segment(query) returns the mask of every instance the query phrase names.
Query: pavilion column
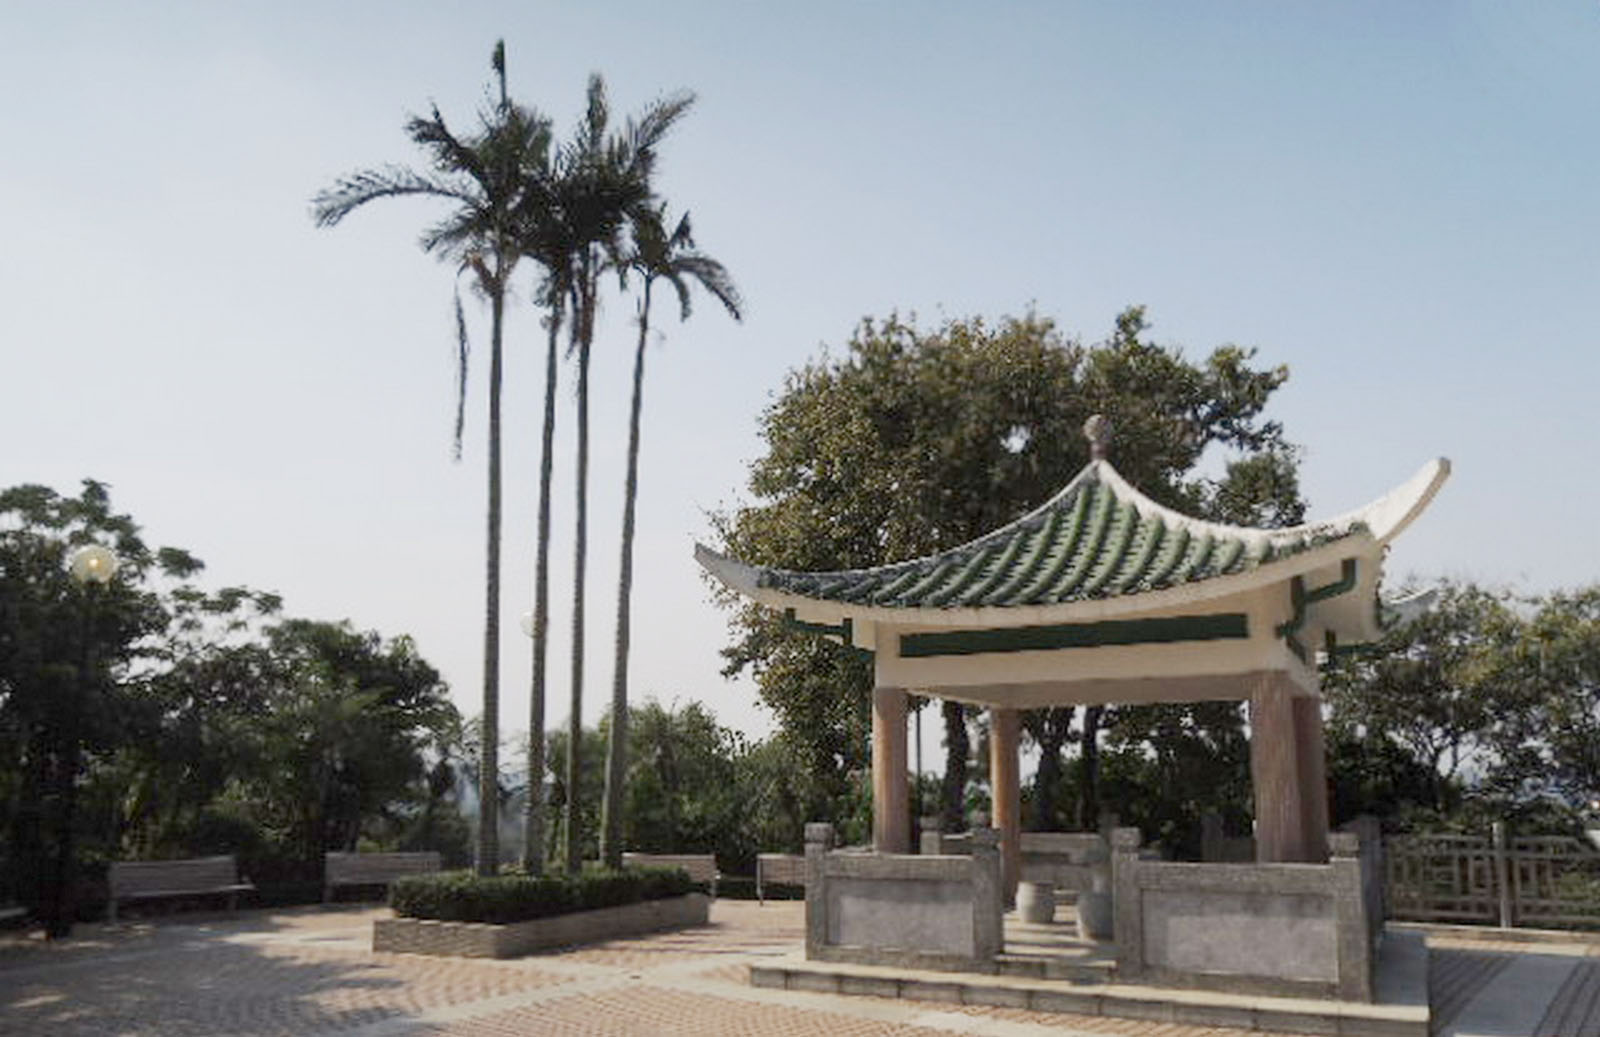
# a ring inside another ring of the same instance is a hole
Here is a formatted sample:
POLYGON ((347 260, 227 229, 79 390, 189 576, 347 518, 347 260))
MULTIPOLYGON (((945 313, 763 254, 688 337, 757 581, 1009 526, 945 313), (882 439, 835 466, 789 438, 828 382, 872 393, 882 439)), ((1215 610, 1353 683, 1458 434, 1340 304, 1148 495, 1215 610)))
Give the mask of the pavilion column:
POLYGON ((879 687, 873 691, 872 729, 873 809, 873 848, 876 853, 904 854, 910 852, 910 824, 907 775, 907 692, 902 689, 879 687))
POLYGON ((991 712, 990 753, 990 777, 992 808, 992 823, 999 832, 1001 845, 1002 881, 1005 903, 1014 903, 1020 874, 1021 854, 1019 751, 1020 715, 1016 709, 993 708, 991 712))
POLYGON ((1257 862, 1293 862, 1308 860, 1304 839, 1302 792, 1303 782, 1299 761, 1295 702, 1287 688, 1270 678, 1263 678, 1253 687, 1250 699, 1251 762, 1254 803, 1256 855, 1257 862))
POLYGON ((1326 750, 1320 698, 1310 696, 1295 696, 1293 700, 1296 740, 1296 751, 1301 785, 1302 837, 1307 860, 1321 863, 1328 859, 1329 806, 1326 773, 1326 750))

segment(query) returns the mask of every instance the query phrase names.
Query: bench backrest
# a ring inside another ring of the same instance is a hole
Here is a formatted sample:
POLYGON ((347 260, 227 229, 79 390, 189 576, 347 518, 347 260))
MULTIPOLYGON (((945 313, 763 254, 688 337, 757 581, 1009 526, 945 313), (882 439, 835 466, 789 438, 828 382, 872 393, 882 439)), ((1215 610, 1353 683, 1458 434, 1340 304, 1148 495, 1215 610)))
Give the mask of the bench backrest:
POLYGON ((238 884, 237 867, 233 855, 220 855, 210 857, 160 861, 111 862, 108 871, 109 892, 113 898, 143 894, 190 891, 203 892, 227 888, 238 884))
POLYGON ((791 854, 758 854, 757 859, 758 883, 765 884, 769 883, 805 886, 806 860, 804 856, 791 854))
POLYGON ((350 885, 385 884, 405 875, 438 872, 441 867, 440 853, 431 851, 419 852, 381 852, 359 853, 330 852, 325 855, 325 882, 329 885, 350 885))
POLYGON ((698 882, 714 882, 719 876, 714 855, 672 854, 660 854, 625 852, 623 856, 624 867, 678 868, 687 872, 691 880, 698 882))

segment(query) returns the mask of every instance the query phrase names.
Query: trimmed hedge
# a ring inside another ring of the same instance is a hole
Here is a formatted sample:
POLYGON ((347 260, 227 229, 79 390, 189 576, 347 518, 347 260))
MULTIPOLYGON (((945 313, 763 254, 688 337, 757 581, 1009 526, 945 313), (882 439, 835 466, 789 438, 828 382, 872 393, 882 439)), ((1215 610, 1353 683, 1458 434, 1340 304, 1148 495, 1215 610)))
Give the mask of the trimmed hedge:
POLYGON ((484 878, 467 871, 405 876, 391 884, 390 904, 398 916, 444 921, 508 924, 563 914, 685 895, 696 888, 684 871, 675 869, 630 869, 621 871, 592 870, 575 875, 524 876, 506 875, 484 878))

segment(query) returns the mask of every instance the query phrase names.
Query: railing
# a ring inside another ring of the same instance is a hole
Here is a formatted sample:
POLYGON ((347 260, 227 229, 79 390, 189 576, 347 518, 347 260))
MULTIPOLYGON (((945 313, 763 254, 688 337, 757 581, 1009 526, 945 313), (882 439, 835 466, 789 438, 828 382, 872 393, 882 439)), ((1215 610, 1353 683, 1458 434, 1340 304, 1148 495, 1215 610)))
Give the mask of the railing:
POLYGON ((1513 927, 1600 927, 1600 853, 1579 839, 1567 836, 1525 836, 1508 839, 1504 826, 1496 823, 1490 835, 1416 835, 1391 837, 1387 842, 1386 882, 1390 916, 1401 920, 1455 922, 1513 927))

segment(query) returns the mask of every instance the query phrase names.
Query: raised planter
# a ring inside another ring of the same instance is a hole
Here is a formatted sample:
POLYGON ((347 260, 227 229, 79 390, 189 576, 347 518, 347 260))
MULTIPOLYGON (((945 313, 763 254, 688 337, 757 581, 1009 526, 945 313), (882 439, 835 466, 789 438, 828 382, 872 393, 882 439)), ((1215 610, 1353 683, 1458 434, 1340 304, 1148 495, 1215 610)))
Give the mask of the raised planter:
POLYGON ((509 924, 453 922, 407 918, 380 919, 374 922, 373 951, 490 958, 515 957, 546 948, 579 944, 657 931, 704 925, 708 921, 710 900, 705 894, 693 893, 679 897, 648 901, 509 924))

